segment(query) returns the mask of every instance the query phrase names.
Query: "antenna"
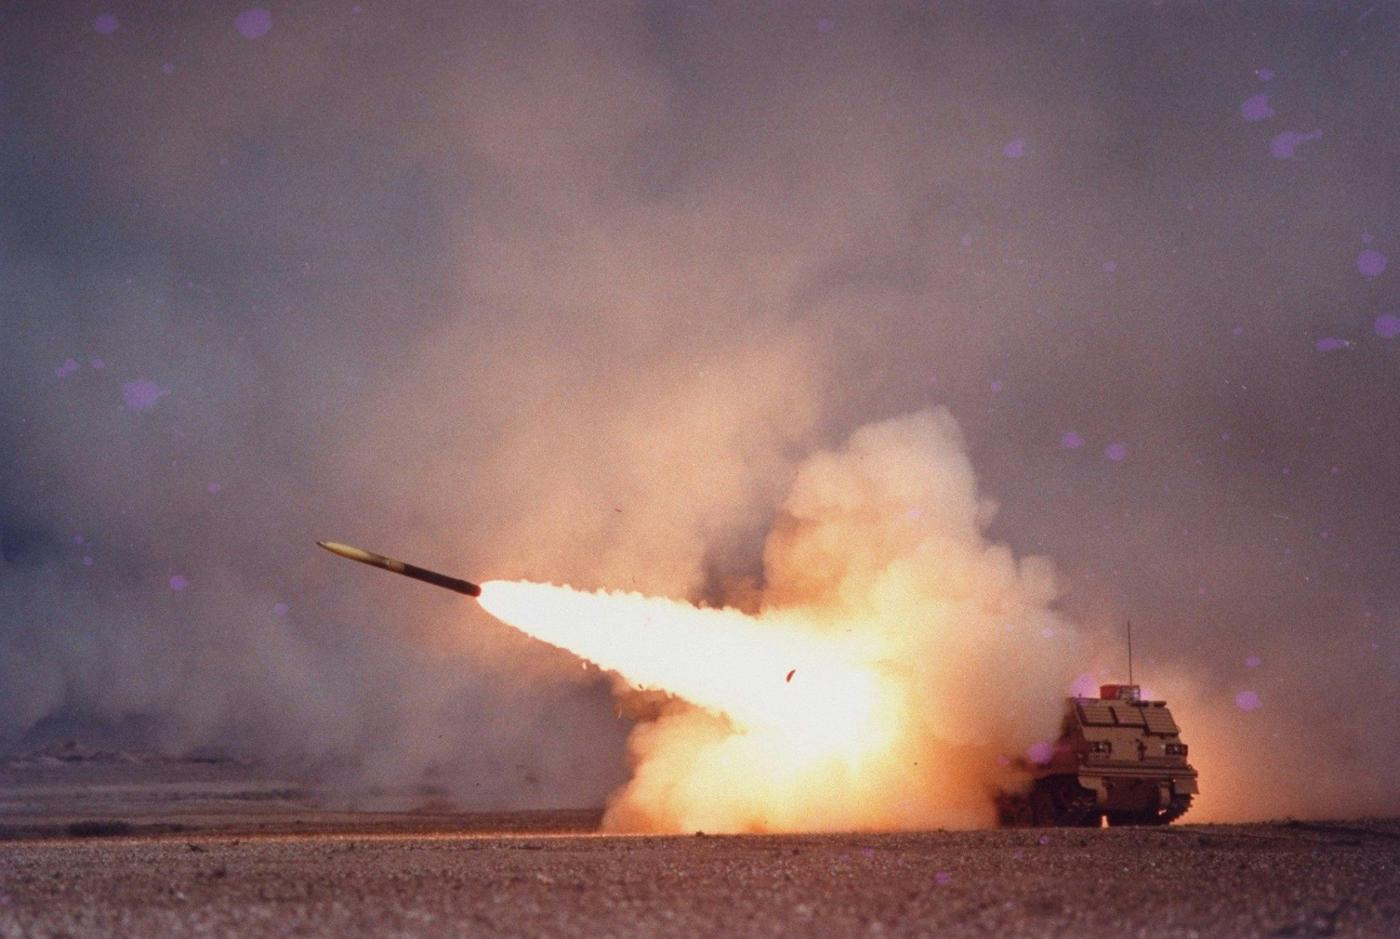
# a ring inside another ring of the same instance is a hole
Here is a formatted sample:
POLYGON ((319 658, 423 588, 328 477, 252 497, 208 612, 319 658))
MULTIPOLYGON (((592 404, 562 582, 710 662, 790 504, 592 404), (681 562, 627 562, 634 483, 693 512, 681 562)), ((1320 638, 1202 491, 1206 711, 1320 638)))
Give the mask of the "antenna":
POLYGON ((1132 639, 1131 620, 1128 618, 1127 623, 1128 668, 1129 685, 1133 684, 1132 644, 1132 639))

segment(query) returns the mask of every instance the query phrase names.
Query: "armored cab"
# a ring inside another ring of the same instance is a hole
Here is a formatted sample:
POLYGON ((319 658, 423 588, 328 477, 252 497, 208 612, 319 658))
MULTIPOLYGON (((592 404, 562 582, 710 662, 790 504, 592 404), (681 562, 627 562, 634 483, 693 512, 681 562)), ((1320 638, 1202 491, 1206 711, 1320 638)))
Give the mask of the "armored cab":
POLYGON ((1098 827, 1105 816, 1110 825, 1165 825, 1187 812, 1197 790, 1197 771, 1187 763, 1187 747, 1164 701, 1142 701, 1138 685, 1102 685, 1099 697, 1068 697, 1061 735, 1041 763, 1022 761, 1020 765, 1032 778, 1028 792, 997 794, 999 819, 1003 826, 1073 826, 1098 827))

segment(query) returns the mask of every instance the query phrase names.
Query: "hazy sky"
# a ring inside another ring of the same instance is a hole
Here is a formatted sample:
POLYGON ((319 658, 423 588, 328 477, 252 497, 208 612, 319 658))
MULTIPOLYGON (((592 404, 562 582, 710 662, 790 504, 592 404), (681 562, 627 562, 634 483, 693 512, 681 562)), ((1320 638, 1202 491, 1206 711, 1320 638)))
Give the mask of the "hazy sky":
POLYGON ((1292 811, 1395 810, 1400 789, 1400 7, 1385 3, 537 4, 364 3, 4 3, 0 9, 0 744, 20 748, 68 732, 174 749, 212 748, 355 781, 434 779, 476 806, 594 803, 623 779, 625 734, 605 676, 509 632, 459 598, 338 562, 313 547, 317 537, 349 541, 464 576, 558 580, 723 602, 762 582, 762 546, 798 465, 869 423, 943 404, 960 423, 982 494, 1000 504, 989 534, 1021 554, 1048 556, 1060 574, 1060 608, 1097 650, 1086 672, 1120 660, 1122 621, 1133 618, 1139 679, 1179 693, 1187 740, 1252 741, 1243 784, 1296 781, 1292 811), (1314 805, 1300 774, 1317 765, 1342 767, 1314 805))

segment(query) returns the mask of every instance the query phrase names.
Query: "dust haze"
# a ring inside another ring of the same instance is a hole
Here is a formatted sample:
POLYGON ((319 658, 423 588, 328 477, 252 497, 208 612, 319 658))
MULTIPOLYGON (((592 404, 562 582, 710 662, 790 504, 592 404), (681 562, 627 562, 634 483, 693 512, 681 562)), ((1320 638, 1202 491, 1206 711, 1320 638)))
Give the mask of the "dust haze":
POLYGON ((336 561, 313 546, 331 537, 466 577, 554 581, 744 607, 881 602, 884 624, 907 622, 921 743, 940 773, 915 793, 890 789, 888 825, 983 823, 958 748, 1022 746, 1053 730, 1062 694, 1124 676, 1123 622, 1133 619, 1138 680, 1173 706, 1202 782, 1191 820, 1396 812, 1397 686, 1400 331, 1396 10, 1262 4, 1228 9, 997 5, 787 6, 664 3, 495 8, 305 3, 259 7, 152 4, 13 7, 0 14, 5 211, 0 212, 0 745, 14 753, 59 737, 252 759, 347 790, 431 785, 465 807, 647 805, 641 791, 686 777, 658 755, 683 711, 640 708, 602 672, 510 630, 460 598, 336 561))

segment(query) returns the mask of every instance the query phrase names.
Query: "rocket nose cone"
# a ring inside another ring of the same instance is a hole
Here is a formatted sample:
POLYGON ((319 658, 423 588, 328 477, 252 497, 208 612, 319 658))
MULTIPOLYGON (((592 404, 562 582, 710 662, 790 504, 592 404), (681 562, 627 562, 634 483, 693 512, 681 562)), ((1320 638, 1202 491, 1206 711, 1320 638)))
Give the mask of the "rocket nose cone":
POLYGON ((390 560, 352 546, 333 541, 323 540, 317 542, 318 546, 339 557, 379 566, 385 566, 390 560))

